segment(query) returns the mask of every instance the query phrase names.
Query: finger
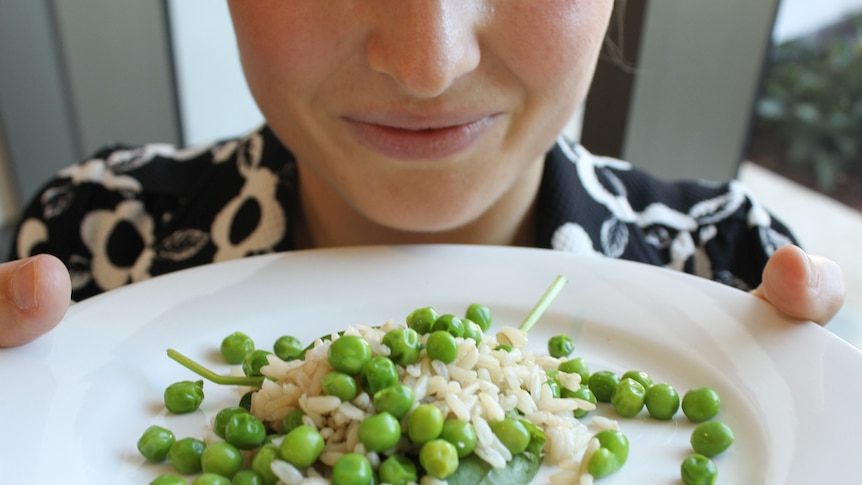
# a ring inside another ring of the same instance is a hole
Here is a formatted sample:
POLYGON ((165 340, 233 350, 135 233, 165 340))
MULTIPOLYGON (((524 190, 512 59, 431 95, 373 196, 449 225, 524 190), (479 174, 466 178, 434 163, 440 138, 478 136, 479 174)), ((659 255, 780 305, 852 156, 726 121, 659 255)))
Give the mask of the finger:
POLYGON ((796 246, 785 246, 775 252, 764 269, 762 283, 753 293, 769 302, 783 313, 794 318, 813 321, 822 325, 832 319, 842 306, 845 298, 845 292, 842 272, 836 263, 826 258, 809 255, 796 246))
POLYGON ((68 271, 61 261, 52 256, 43 254, 24 259, 0 264, 0 347, 8 347, 20 345, 31 341, 55 327, 63 317, 70 303, 71 285, 68 271))

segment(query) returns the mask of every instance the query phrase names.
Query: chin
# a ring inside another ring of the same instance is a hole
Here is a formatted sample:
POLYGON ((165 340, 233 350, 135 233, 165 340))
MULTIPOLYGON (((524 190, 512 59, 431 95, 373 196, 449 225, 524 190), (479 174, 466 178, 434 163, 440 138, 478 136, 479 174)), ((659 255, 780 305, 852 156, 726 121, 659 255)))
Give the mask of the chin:
POLYGON ((428 220, 424 218, 419 220, 414 220, 388 225, 391 228, 400 231, 418 235, 427 234, 427 235, 438 234, 454 231, 470 223, 459 220, 446 219, 444 220, 434 219, 428 220))
POLYGON ((408 211, 396 214, 387 214, 375 221, 379 224, 397 231, 412 233, 417 235, 426 234, 430 235, 454 231, 469 224, 477 218, 461 210, 443 211, 437 210, 408 211))

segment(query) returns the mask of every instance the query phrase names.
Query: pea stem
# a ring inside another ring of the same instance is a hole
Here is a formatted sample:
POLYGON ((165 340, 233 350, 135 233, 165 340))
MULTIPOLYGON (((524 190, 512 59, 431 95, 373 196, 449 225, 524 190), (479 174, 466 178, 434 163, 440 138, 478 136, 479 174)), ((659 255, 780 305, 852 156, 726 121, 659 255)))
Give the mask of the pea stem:
POLYGON ((562 275, 558 275, 522 323, 519 329, 525 332, 529 332, 539 319, 544 312, 559 293, 568 281, 566 277, 562 275))
POLYGON ((173 349, 167 349, 167 355, 172 359, 198 375, 216 384, 223 385, 261 387, 265 377, 229 376, 218 374, 177 351, 173 349))

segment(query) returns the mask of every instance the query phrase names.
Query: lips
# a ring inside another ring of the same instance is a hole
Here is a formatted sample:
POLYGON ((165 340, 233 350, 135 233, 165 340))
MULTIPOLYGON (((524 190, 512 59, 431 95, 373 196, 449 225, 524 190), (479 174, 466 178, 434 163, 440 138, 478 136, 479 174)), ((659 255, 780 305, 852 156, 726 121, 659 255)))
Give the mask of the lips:
POLYGON ((385 113, 365 113, 345 118, 361 145, 390 158, 407 161, 427 161, 448 158, 466 150, 477 142, 495 123, 499 119, 499 115, 492 113, 461 113, 436 116, 419 116, 385 113))

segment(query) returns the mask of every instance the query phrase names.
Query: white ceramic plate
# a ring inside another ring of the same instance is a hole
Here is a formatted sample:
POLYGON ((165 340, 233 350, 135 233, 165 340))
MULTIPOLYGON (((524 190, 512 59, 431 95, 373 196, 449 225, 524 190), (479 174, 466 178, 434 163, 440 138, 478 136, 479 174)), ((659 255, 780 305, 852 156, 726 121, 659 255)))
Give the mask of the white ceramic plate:
MULTIPOLYGON (((444 313, 460 313, 473 301, 490 306, 497 324, 518 325, 558 273, 570 281, 531 333, 531 346, 541 351, 550 336, 564 332, 577 340, 576 354, 586 357, 593 370, 642 370, 682 391, 701 385, 713 386, 723 396, 721 418, 735 430, 736 442, 729 451, 715 458, 721 484, 779 484, 854 483, 858 478, 858 436, 862 435, 862 421, 856 418, 862 397, 862 353, 813 323, 787 321, 753 296, 702 279, 645 265, 594 257, 580 257, 545 250, 459 246, 415 246, 306 251, 252 258, 202 267, 135 284, 75 305, 59 328, 29 345, 0 352, 0 374, 6 390, 0 406, 5 443, 0 459, 0 480, 4 483, 39 483, 144 484, 166 468, 145 463, 134 446, 143 429, 152 424, 163 424, 181 435, 204 437, 211 416, 222 407, 236 403, 235 391, 208 383, 202 410, 186 416, 169 416, 163 409, 161 394, 168 384, 195 376, 164 355, 172 347, 225 373, 215 354, 222 337, 238 329, 267 345, 282 334, 293 334, 308 342, 322 334, 356 323, 379 324, 388 319, 402 319, 413 309, 429 305, 444 313)), ((629 463, 601 484, 679 484, 679 464, 690 451, 691 424, 679 413, 674 422, 659 422, 642 415, 619 423, 632 442, 629 463)))

